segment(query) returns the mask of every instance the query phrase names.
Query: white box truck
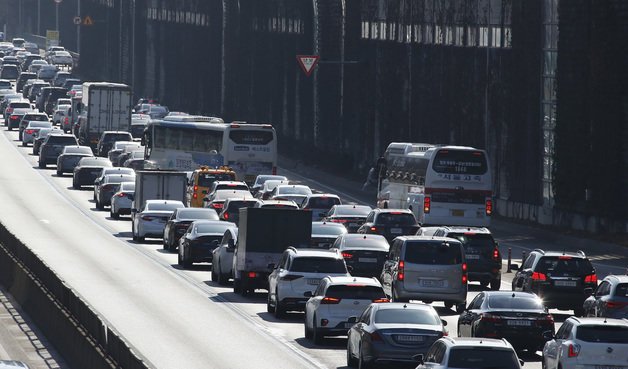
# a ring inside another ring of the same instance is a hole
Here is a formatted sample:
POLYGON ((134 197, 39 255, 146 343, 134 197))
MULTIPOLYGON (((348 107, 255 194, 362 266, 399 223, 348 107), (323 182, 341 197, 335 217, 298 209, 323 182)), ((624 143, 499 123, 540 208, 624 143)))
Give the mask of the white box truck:
POLYGON ((78 136, 79 144, 89 146, 94 150, 103 131, 128 131, 131 123, 132 93, 131 89, 128 85, 115 83, 103 82, 83 82, 82 100, 79 106, 80 110, 78 136))

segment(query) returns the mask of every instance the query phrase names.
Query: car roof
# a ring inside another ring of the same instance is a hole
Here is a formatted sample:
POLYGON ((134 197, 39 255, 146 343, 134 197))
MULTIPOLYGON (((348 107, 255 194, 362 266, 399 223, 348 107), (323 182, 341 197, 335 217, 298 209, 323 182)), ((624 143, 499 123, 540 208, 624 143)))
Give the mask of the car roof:
POLYGON ((564 251, 548 250, 548 251, 540 249, 536 249, 532 251, 535 252, 539 253, 543 256, 548 256, 552 257, 559 256, 567 256, 575 258, 586 258, 586 254, 583 251, 579 250, 574 252, 570 251, 568 251, 562 250, 564 251))
POLYGON ((150 200, 146 200, 146 204, 151 203, 158 203, 171 204, 175 204, 179 203, 182 204, 182 202, 178 200, 174 200, 158 199, 152 199, 150 200))
POLYGON ((363 249, 388 251, 390 246, 388 242, 384 236, 376 234, 366 234, 348 233, 341 236, 345 243, 341 243, 341 248, 351 248, 353 249, 358 248, 363 249), (365 242, 359 243, 362 241, 367 241, 365 242))
POLYGON ((460 241, 454 238, 445 237, 423 236, 398 236, 397 239, 400 239, 406 241, 423 241, 427 242, 432 241, 441 241, 454 242, 461 245, 460 241))
POLYGON ((577 317, 573 316, 567 319, 574 321, 577 325, 602 325, 623 326, 628 327, 628 319, 618 319, 602 317, 577 317))
MULTIPOLYGON (((512 345, 505 339, 498 339, 478 337, 458 337, 446 336, 439 339, 440 341, 445 343, 449 346, 462 347, 467 347, 471 348, 476 347, 490 347, 496 349, 502 349, 513 350, 512 345)), ((380 304, 383 305, 389 305, 387 304, 380 304)))
POLYGON ((411 210, 407 209, 394 209, 390 208, 386 209, 376 208, 371 210, 377 213, 397 213, 412 214, 413 216, 413 212, 411 210))
POLYGON ((435 231, 441 229, 446 232, 457 233, 461 233, 468 232, 484 234, 492 234, 488 228, 484 227, 460 226, 435 226, 433 227, 422 227, 422 231, 435 231))
POLYGON ((346 285, 357 284, 373 286, 382 286, 378 279, 374 277, 370 278, 365 277, 343 276, 327 276, 324 278, 328 279, 330 285, 346 285))
POLYGON ((620 283, 628 283, 628 275, 609 275, 604 278, 605 279, 612 280, 613 282, 620 283))
POLYGON ((290 247, 286 250, 288 250, 295 254, 296 257, 319 257, 326 258, 341 259, 343 258, 341 254, 334 250, 307 249, 303 248, 298 248, 290 247))

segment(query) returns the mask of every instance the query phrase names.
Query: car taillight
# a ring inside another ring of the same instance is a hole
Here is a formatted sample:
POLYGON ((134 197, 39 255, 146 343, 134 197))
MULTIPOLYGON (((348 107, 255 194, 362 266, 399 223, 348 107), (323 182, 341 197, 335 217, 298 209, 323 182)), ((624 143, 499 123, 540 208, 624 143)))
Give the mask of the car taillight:
POLYGON ((29 130, 25 130, 25 133, 30 134, 32 134, 36 131, 33 129, 27 129, 29 130))
POLYGON ((481 321, 498 322, 502 321, 502 319, 500 316, 488 313, 484 313, 480 314, 481 321))
POLYGON ((197 198, 197 194, 195 192, 193 195, 194 200, 195 199, 197 198))
POLYGON ((498 257, 499 259, 499 252, 498 250, 494 250, 493 253, 493 258, 497 259, 498 257))
POLYGON ((229 213, 224 213, 224 217, 225 219, 229 219, 229 213))
POLYGON ((398 269, 397 278, 399 281, 403 281, 404 279, 404 262, 402 259, 399 263, 398 269))
POLYGON ((124 197, 127 195, 123 193, 121 193, 120 192, 119 197, 124 197))
POLYGON ((106 185, 102 187, 102 190, 105 191, 109 191, 113 189, 113 186, 109 185, 106 185))
POLYGON ((430 197, 426 197, 428 196, 424 197, 424 213, 426 213, 426 214, 430 212, 430 208, 431 202, 430 197))
POLYGON ((464 263, 462 265, 462 283, 467 283, 467 265, 468 264, 464 263))
POLYGON ((157 218, 158 217, 146 215, 142 215, 141 218, 142 220, 147 221, 151 221, 157 218))
POLYGON ((492 200, 486 200, 486 215, 489 216, 492 214, 492 200))
POLYGON ((381 336, 376 332, 378 331, 373 331, 375 332, 370 333, 370 336, 371 342, 383 342, 383 340, 381 336))
POLYGON ((253 272, 249 272, 248 275, 249 278, 256 278, 258 276, 257 273, 253 272))
POLYGON ((342 299, 330 297, 324 297, 321 301, 320 303, 323 304, 338 304, 341 300, 342 299))
POLYGON ((606 301, 606 306, 609 308, 622 308, 628 306, 628 302, 606 301))
POLYGON ((542 315, 537 317, 537 322, 550 323, 554 323, 554 321, 552 315, 548 314, 544 315, 542 315))
POLYGON ((533 280, 545 280, 547 279, 545 274, 536 272, 533 272, 532 277, 533 280))
POLYGON ((353 256, 354 255, 344 252, 342 252, 342 256, 345 258, 352 258, 353 256))
POLYGON ((380 299, 375 299, 371 301, 374 303, 385 303, 389 302, 389 299, 387 298, 378 298, 380 299))
POLYGON ((290 281, 298 279, 304 277, 301 275, 288 274, 280 278, 280 280, 286 281, 290 281))
POLYGON ((568 350, 568 356, 571 357, 577 357, 580 351, 580 345, 576 344, 570 344, 568 350))
POLYGON ((380 227, 374 226, 369 228, 371 232, 376 233, 382 233, 384 231, 383 227, 380 227))
POLYGON ((66 117, 64 121, 67 125, 69 122, 69 118, 66 117))
POLYGON ((223 204, 221 203, 215 203, 211 205, 216 209, 221 209, 223 208, 223 204))
POLYGON ((590 274, 592 275, 587 275, 584 280, 586 282, 597 282, 597 278, 596 274, 590 274))
POLYGON ((10 119, 17 119, 20 117, 17 115, 12 115, 11 114, 10 119))
POLYGON ((277 168, 275 167, 274 166, 272 171, 273 175, 276 175, 277 173, 277 168))
POLYGON ((346 223, 347 221, 348 220, 340 219, 332 219, 331 222, 338 223, 346 223))

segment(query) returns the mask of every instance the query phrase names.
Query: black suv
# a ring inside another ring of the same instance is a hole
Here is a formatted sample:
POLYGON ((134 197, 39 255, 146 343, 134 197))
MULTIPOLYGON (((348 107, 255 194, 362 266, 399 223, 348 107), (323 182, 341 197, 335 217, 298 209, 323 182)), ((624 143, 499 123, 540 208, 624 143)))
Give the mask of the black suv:
POLYGON ((563 310, 573 310, 575 315, 579 316, 583 314, 583 303, 586 298, 585 289, 590 288, 595 289, 597 285, 597 278, 595 270, 583 251, 572 252, 544 251, 536 248, 525 260, 515 275, 512 282, 512 290, 533 292, 543 299, 546 308, 557 308, 563 310))
POLYGON ((418 231, 417 235, 421 235, 453 238, 459 240, 463 245, 465 251, 466 261, 468 268, 467 272, 469 281, 479 281, 484 288, 490 284, 491 290, 500 290, 501 280, 502 257, 498 247, 498 243, 494 239, 491 233, 487 228, 483 227, 443 226, 438 227, 423 227, 418 231))
POLYGON ((415 235, 420 227, 412 211, 405 209, 381 209, 377 208, 372 210, 364 222, 357 231, 357 233, 382 234, 390 243, 396 236, 409 235, 415 235))

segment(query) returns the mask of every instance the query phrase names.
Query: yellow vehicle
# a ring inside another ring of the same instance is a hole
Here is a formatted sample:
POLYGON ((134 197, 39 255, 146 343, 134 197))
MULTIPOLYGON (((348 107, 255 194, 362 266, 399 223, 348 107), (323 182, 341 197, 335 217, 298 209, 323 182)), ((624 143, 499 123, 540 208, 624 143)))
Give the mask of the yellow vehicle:
POLYGON ((236 173, 231 168, 223 166, 216 169, 202 166, 193 172, 190 178, 186 193, 186 206, 191 207, 203 207, 203 199, 208 192, 214 181, 237 181, 238 179, 236 173))

